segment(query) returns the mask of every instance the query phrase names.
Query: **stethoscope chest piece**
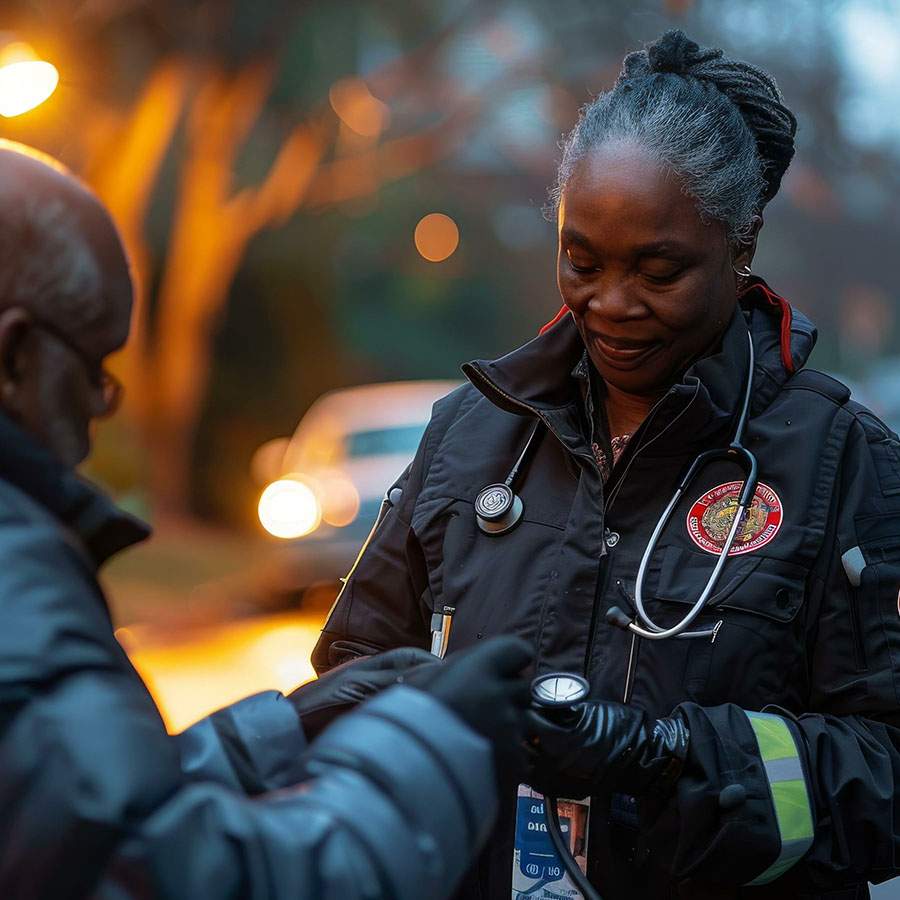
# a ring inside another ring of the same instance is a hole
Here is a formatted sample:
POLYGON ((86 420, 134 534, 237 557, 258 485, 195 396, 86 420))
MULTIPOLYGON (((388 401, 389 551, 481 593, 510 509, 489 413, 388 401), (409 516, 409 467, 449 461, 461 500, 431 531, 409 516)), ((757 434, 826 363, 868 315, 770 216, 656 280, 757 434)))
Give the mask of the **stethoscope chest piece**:
POLYGON ((524 507, 521 500, 508 484, 500 483, 494 483, 483 488, 476 497, 474 506, 478 525, 483 532, 489 534, 502 534, 512 529, 521 519, 524 507))
POLYGON ((532 702, 537 706, 545 709, 566 708, 585 699, 589 693, 590 687, 586 679, 581 676, 566 672, 549 672, 534 678, 531 685, 532 702))

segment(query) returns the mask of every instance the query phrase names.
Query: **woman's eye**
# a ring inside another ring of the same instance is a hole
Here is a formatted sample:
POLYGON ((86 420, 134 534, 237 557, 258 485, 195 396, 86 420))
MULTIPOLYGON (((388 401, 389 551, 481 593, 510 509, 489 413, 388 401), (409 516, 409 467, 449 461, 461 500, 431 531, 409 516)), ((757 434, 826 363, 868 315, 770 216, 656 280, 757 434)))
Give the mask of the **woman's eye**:
POLYGON ((578 273, 584 274, 596 271, 599 267, 594 263, 573 259, 572 254, 567 254, 570 265, 573 270, 578 273))
POLYGON ((641 273, 644 278, 654 284, 665 284, 675 281, 682 273, 684 268, 678 267, 676 268, 663 270, 663 269, 646 270, 641 273))

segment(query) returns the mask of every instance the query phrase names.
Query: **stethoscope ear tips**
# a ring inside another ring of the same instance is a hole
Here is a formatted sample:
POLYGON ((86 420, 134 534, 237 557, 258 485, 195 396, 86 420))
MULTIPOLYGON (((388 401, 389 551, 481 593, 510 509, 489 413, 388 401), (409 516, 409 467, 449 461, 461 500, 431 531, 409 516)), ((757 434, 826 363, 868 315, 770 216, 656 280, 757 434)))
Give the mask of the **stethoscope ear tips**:
POLYGON ((512 529, 520 520, 524 510, 522 502, 508 484, 496 483, 487 486, 481 490, 477 496, 474 504, 477 522, 480 529, 487 534, 502 534, 512 529))

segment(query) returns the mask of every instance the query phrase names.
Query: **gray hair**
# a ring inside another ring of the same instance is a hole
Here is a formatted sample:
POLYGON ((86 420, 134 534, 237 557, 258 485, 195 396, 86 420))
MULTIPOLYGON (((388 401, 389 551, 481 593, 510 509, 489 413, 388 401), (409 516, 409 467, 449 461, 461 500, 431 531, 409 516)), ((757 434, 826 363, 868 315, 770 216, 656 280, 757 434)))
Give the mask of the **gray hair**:
POLYGON ((103 310, 103 279, 98 261, 84 234, 78 217, 66 200, 39 195, 32 197, 16 192, 4 198, 7 207, 0 215, 0 307, 21 306, 30 309, 35 315, 71 329, 80 329, 94 321, 103 310))
POLYGON ((679 177, 684 191, 695 200, 702 219, 724 222, 730 240, 739 240, 750 233, 753 219, 776 193, 794 152, 795 116, 782 104, 782 96, 773 78, 752 65, 723 57, 722 50, 702 48, 679 31, 670 31, 644 50, 629 54, 614 88, 600 95, 582 109, 576 126, 563 142, 563 153, 555 187, 551 190, 551 210, 555 213, 576 164, 591 151, 611 142, 634 142, 679 177))

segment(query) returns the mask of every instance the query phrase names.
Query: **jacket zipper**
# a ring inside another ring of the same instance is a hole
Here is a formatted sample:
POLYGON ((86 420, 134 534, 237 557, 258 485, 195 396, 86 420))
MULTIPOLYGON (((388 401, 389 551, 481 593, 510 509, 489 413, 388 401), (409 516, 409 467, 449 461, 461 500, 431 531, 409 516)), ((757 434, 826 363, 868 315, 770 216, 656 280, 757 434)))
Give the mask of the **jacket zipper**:
MULTIPOLYGON (((638 444, 627 460, 624 470, 615 482, 610 493, 609 502, 605 509, 607 513, 611 508, 617 496, 621 486, 636 457, 651 446, 669 430, 689 410, 696 398, 699 391, 699 383, 693 395, 683 408, 662 430, 643 445, 638 444)), ((651 410, 642 428, 648 428, 665 398, 661 398, 651 410)))
MULTIPOLYGON (((621 486, 636 457, 666 433, 688 410, 695 400, 699 390, 699 383, 692 397, 680 412, 656 435, 644 444, 636 444, 621 474, 614 484, 607 504, 604 509, 604 521, 612 507, 621 486)), ((603 578, 598 577, 584 661, 584 676, 588 676, 597 626, 598 608, 601 597, 605 595, 609 576, 609 560, 607 559, 603 578)), ((636 671, 639 642, 637 635, 632 634, 632 646, 626 676, 625 692, 627 696, 633 688, 634 676, 636 671)), ((664 398, 660 398, 651 410, 642 426, 645 433, 660 408, 664 398)), ((603 559, 608 556, 605 536, 599 565, 603 566, 603 559)))

